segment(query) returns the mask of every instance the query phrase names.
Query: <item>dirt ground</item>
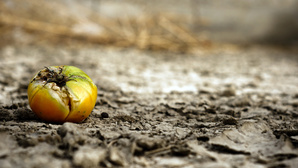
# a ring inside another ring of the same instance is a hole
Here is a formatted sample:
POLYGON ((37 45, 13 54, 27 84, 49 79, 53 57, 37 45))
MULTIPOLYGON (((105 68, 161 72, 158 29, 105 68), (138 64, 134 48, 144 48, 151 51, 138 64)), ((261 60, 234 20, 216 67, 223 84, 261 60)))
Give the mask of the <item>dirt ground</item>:
POLYGON ((276 168, 281 167, 296 167, 298 163, 298 56, 296 51, 266 47, 253 47, 239 48, 232 46, 228 46, 210 51, 199 51, 193 54, 178 54, 92 46, 82 48, 58 46, 7 46, 0 49, 0 167, 7 168, 22 167, 26 168, 41 167, 45 168, 96 167, 201 167, 209 168, 262 167, 276 168), (43 122, 35 116, 28 105, 26 89, 30 80, 36 72, 44 67, 51 65, 72 65, 81 68, 92 78, 98 88, 98 100, 92 113, 84 122, 76 124, 72 123, 56 124, 43 122))

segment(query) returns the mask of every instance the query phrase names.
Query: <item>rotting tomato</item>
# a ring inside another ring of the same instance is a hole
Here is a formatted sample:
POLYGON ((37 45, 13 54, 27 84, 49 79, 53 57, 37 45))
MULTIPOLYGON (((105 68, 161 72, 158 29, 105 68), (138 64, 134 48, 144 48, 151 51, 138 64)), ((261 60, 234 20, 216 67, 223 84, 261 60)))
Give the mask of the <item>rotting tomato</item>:
POLYGON ((46 67, 40 71, 34 76, 29 85, 27 90, 28 94, 29 104, 33 112, 41 119, 48 122, 54 122, 58 123, 69 122, 81 122, 89 116, 95 105, 97 97, 97 88, 89 76, 79 68, 72 66, 49 66, 51 67, 46 67))

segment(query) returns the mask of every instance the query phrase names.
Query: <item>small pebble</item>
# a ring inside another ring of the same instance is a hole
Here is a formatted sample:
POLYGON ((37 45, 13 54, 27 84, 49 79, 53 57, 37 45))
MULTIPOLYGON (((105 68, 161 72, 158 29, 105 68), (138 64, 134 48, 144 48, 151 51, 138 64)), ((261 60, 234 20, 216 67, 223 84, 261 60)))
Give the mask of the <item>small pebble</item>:
POLYGON ((101 114, 101 118, 109 118, 109 114, 105 112, 102 112, 101 114))

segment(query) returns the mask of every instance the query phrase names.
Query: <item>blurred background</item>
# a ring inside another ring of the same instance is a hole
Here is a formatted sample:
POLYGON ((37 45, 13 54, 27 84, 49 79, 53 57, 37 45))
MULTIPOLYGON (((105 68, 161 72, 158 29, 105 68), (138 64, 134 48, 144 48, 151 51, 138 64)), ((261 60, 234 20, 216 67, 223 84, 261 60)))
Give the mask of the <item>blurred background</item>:
POLYGON ((152 0, 148 1, 142 0, 33 0, 0 0, 0 46, 4 46, 8 44, 61 44, 69 45, 78 44, 82 45, 91 44, 96 44, 120 47, 133 47, 145 50, 162 50, 178 52, 190 52, 197 49, 207 49, 217 44, 225 44, 252 45, 256 44, 271 45, 294 46, 298 44, 298 0, 221 0, 187 0, 183 1, 177 0, 152 0))

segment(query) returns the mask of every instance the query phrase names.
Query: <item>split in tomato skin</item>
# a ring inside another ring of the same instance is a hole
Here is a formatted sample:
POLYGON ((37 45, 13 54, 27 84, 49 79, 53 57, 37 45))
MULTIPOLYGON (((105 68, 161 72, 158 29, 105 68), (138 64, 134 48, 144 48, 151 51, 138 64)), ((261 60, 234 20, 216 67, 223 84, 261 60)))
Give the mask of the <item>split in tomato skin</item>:
POLYGON ((40 118, 45 121, 50 122, 60 123, 67 122, 81 122, 89 116, 93 109, 95 105, 97 97, 97 88, 88 75, 78 68, 71 66, 51 66, 45 68, 36 74, 29 84, 28 89, 28 94, 29 104, 33 112, 40 118))

